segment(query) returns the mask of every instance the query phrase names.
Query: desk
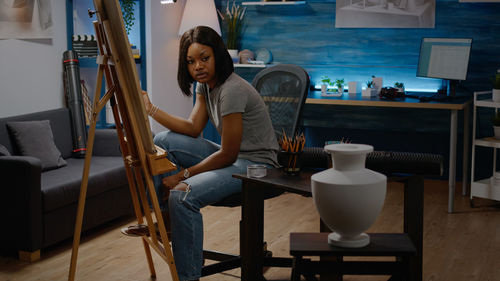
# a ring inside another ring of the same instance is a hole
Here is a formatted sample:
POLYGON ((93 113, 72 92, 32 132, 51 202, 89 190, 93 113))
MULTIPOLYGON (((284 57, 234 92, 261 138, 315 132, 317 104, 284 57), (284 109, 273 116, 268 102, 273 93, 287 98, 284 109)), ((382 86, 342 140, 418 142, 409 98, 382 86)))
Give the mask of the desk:
MULTIPOLYGON (((235 174, 234 177, 242 180, 242 193, 243 197, 242 214, 240 227, 241 281, 253 281, 264 280, 262 273, 265 266, 292 267, 292 258, 264 257, 263 249, 264 205, 264 190, 279 190, 311 197, 311 185, 310 178, 313 172, 302 171, 298 176, 287 176, 279 169, 269 169, 265 178, 251 178, 243 174, 235 174)), ((410 258, 411 276, 416 280, 422 280, 423 219, 423 179, 420 175, 402 178, 390 178, 404 183, 404 233, 407 233, 416 248, 417 254, 410 258)))
POLYGON ((438 109, 441 110, 450 110, 450 125, 449 180, 449 189, 448 212, 453 214, 454 204, 454 199, 456 179, 456 162, 457 140, 457 125, 458 121, 457 114, 459 110, 464 110, 464 120, 463 155, 462 184, 462 195, 466 196, 467 190, 468 175, 469 169, 468 165, 469 139, 469 110, 471 102, 470 97, 457 97, 456 101, 444 102, 421 102, 415 98, 408 98, 393 100, 383 100, 376 97, 362 97, 359 95, 350 95, 346 93, 340 97, 329 97, 325 98, 318 92, 311 92, 306 100, 306 104, 336 105, 349 106, 389 107, 396 108, 438 109))

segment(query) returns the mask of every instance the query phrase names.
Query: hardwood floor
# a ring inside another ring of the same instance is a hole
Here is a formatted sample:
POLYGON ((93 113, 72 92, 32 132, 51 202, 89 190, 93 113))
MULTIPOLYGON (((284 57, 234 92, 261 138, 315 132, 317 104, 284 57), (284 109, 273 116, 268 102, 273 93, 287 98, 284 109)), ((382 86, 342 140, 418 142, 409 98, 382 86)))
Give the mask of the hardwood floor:
MULTIPOLYGON (((425 189, 424 246, 423 280, 430 281, 500 281, 500 209, 495 207, 470 208, 468 197, 463 197, 457 193, 455 204, 456 214, 447 214, 447 181, 426 180, 425 189)), ((135 222, 129 218, 112 223, 84 235, 79 252, 76 280, 87 281, 110 280, 155 280, 150 277, 141 240, 121 235, 119 229, 135 222)), ((289 256, 289 232, 310 232, 319 230, 319 217, 313 203, 312 199, 292 194, 286 194, 265 202, 265 239, 274 256, 289 256)), ((67 280, 71 251, 71 240, 43 251, 41 260, 31 264, 0 256, 0 281, 22 280, 26 281, 45 280, 50 281, 67 280)), ((238 253, 238 225, 240 214, 240 208, 207 207, 203 211, 205 227, 205 248, 225 252, 238 253)), ((368 232, 400 232, 402 228, 402 184, 390 183, 383 211, 368 232)), ((290 269, 271 268, 264 274, 268 280, 290 280, 290 269)), ((240 270, 234 270, 201 279, 203 281, 226 281, 239 280, 240 270)), ((156 280, 171 280, 168 268, 157 255, 153 254, 157 276, 156 280)), ((343 280, 387 280, 387 277, 347 276, 343 280)), ((489 206, 493 201, 477 199, 476 203, 489 206)), ((457 190, 461 189, 461 184, 457 183, 457 190)))

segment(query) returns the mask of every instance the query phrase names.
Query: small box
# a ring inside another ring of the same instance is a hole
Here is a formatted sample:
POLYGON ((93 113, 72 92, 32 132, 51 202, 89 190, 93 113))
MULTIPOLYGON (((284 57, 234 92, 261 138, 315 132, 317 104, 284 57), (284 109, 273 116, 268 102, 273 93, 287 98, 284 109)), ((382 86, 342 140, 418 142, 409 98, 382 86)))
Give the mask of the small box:
POLYGON ((379 94, 381 90, 381 89, 383 86, 383 81, 382 77, 372 77, 373 87, 375 90, 376 88, 377 93, 375 94, 379 94))
POLYGON ((352 82, 348 82, 348 93, 351 94, 361 93, 362 88, 361 87, 361 82, 357 81, 350 81, 352 82))

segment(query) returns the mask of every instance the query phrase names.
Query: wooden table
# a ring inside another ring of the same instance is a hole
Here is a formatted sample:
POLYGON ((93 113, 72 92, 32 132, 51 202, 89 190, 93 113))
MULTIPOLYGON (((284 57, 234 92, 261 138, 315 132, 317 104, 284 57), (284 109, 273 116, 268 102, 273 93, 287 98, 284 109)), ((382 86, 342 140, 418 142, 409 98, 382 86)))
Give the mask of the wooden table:
POLYGON ((392 100, 383 100, 377 97, 362 97, 358 94, 356 95, 344 94, 340 97, 321 97, 320 92, 311 92, 306 100, 306 104, 336 105, 349 106, 387 107, 398 108, 434 109, 443 110, 450 110, 450 120, 449 171, 449 189, 448 212, 453 214, 454 204, 454 199, 456 179, 456 171, 457 133, 458 113, 459 110, 464 110, 463 156, 464 154, 462 174, 462 195, 467 195, 467 189, 469 166, 468 156, 469 154, 469 110, 471 102, 471 97, 455 97, 453 101, 439 101, 421 102, 416 98, 403 98, 392 100))
MULTIPOLYGON (((310 177, 315 172, 303 171, 297 176, 287 176, 279 169, 269 169, 265 178, 251 178, 244 174, 235 174, 234 177, 242 180, 242 192, 243 196, 242 213, 240 227, 241 280, 252 281, 263 280, 263 266, 292 267, 292 258, 264 257, 263 247, 264 209, 264 196, 270 190, 278 190, 307 196, 311 196, 311 184, 310 177)), ((416 255, 409 259, 411 274, 417 280, 422 280, 422 257, 423 235, 423 192, 424 182, 422 176, 411 176, 402 178, 389 178, 392 180, 404 182, 404 227, 403 232, 408 234, 416 249, 416 255)))

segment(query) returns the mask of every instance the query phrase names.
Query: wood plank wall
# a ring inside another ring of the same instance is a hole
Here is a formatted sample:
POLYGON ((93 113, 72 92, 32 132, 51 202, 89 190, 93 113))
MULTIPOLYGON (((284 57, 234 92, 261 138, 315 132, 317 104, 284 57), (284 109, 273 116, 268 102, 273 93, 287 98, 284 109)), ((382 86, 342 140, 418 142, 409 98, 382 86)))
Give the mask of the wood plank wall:
MULTIPOLYGON (((474 38, 467 80, 459 84, 458 91, 463 95, 471 95, 475 91, 491 89, 491 78, 500 66, 500 12, 500 3, 461 3, 456 0, 436 0, 435 28, 416 29, 383 28, 335 28, 335 0, 308 0, 305 5, 279 6, 247 6, 245 27, 240 49, 256 50, 260 48, 266 48, 271 51, 275 62, 298 64, 310 74, 312 84, 319 84, 321 75, 327 75, 333 79, 342 78, 346 81, 368 81, 372 75, 384 77, 384 86, 392 86, 395 81, 404 82, 407 89, 437 89, 442 85, 442 80, 416 77, 419 50, 422 37, 459 37, 474 38)), ((442 154, 447 160, 449 153, 449 112, 436 110, 406 110, 385 108, 381 109, 319 106, 307 105, 304 110, 303 121, 308 138, 308 146, 322 146, 324 141, 349 137, 352 141, 372 144, 378 150, 412 151, 442 154)), ((494 134, 489 123, 492 111, 481 111, 478 133, 485 136, 494 134)), ((258 70, 252 69, 236 69, 238 73, 251 82, 258 70)), ((479 151, 480 163, 492 161, 491 151, 479 151)), ((231 0, 216 0, 216 6, 220 9, 232 4, 231 0)), ((461 170, 463 155, 458 151, 457 166, 461 170)), ((464 133, 459 125, 459 148, 464 133)), ((460 112, 458 124, 462 124, 463 117, 460 112)), ((236 0, 237 5, 244 1, 236 0)))

